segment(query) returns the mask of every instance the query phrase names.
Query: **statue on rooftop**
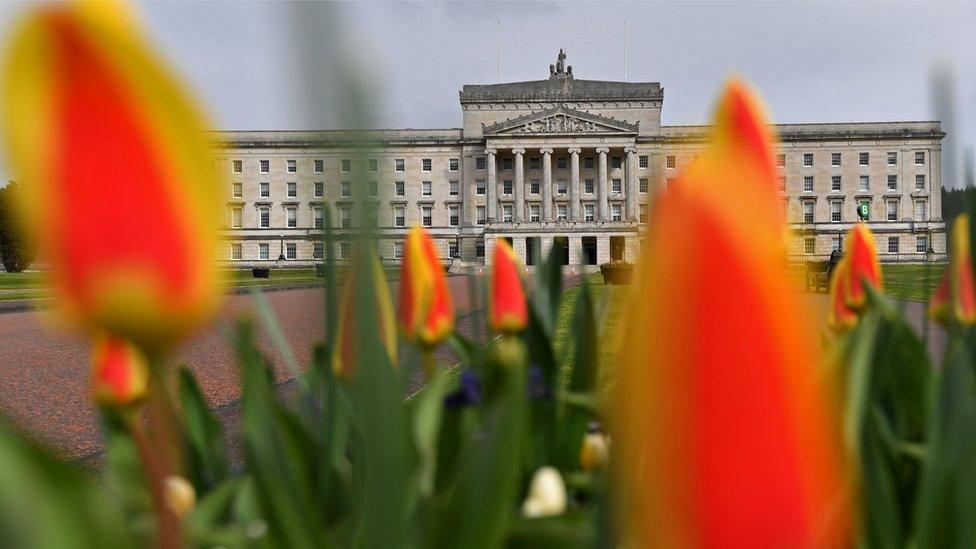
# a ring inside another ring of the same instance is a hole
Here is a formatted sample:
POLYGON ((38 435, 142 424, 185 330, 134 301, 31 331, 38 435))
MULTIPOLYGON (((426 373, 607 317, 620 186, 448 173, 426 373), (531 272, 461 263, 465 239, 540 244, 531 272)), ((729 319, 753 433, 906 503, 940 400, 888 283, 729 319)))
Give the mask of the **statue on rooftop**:
POLYGON ((565 51, 561 48, 557 56, 557 63, 554 65, 550 64, 550 79, 561 78, 572 78, 572 67, 565 64, 566 56, 565 51))

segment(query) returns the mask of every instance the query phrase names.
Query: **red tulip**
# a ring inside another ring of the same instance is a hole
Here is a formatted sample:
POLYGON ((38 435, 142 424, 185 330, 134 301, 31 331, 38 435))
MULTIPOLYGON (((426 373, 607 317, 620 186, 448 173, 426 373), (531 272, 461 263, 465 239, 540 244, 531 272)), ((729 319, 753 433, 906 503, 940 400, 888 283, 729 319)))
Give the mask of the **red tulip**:
POLYGON ((874 237, 869 228, 863 223, 857 223, 849 232, 846 239, 846 249, 843 262, 846 262, 846 268, 835 275, 839 278, 838 288, 843 296, 844 305, 856 311, 861 311, 866 304, 867 294, 864 284, 869 284, 878 291, 882 291, 882 278, 880 265, 874 237))
POLYGON ((625 523, 624 545, 639 547, 787 547, 844 546, 851 543, 849 503, 845 497, 842 446, 829 388, 813 366, 818 360, 816 338, 806 324, 807 312, 784 269, 786 225, 767 205, 776 203, 775 173, 754 160, 770 157, 773 145, 757 103, 742 84, 732 84, 723 96, 711 148, 679 176, 679 182, 657 200, 648 247, 635 278, 633 304, 623 343, 614 413, 614 449, 618 451, 625 523), (715 193, 716 188, 735 189, 734 193, 715 193))
POLYGON ((858 317, 858 313, 847 306, 844 300, 844 295, 841 289, 841 281, 846 277, 844 272, 847 268, 847 263, 842 259, 836 266, 833 273, 830 286, 830 306, 828 314, 828 326, 838 332, 847 330, 854 327, 857 323, 858 317))
POLYGON ((951 252, 950 263, 930 303, 930 315, 944 324, 948 322, 950 316, 963 325, 976 325, 976 286, 973 275, 972 256, 970 247, 968 215, 962 214, 955 219, 951 237, 951 252))
POLYGON ((414 226, 407 236, 401 272, 401 280, 399 300, 399 313, 400 325, 407 339, 416 341, 427 347, 437 346, 454 328, 454 314, 450 294, 441 264, 437 257, 436 247, 430 236, 423 228, 414 226))
POLYGON ((219 182, 212 169, 206 127, 190 98, 142 40, 140 32, 127 22, 118 3, 64 3, 40 8, 15 31, 4 71, 3 128, 12 171, 22 177, 30 195, 26 205, 26 220, 52 269, 52 285, 68 318, 90 332, 112 332, 147 346, 165 345, 179 338, 215 310, 220 293, 213 263, 219 182))
POLYGON ((339 310, 340 323, 337 329, 336 346, 333 356, 333 369, 337 377, 348 379, 353 376, 357 357, 361 353, 357 336, 357 312, 356 299, 357 285, 366 282, 372 284, 372 291, 375 301, 378 335, 393 365, 397 365, 397 335, 392 304, 385 275, 376 255, 371 248, 367 252, 357 246, 351 262, 351 267, 347 273, 339 310))
POLYGON ((496 332, 505 333, 517 333, 525 328, 528 318, 526 300, 521 278, 519 263, 509 243, 503 239, 497 239, 495 243, 492 262, 489 309, 489 318, 491 326, 496 332))
POLYGON ((149 367, 146 358, 140 350, 130 342, 114 336, 101 336, 96 338, 93 346, 91 380, 93 399, 97 404, 108 407, 127 406, 141 401, 147 393, 149 382, 149 367))

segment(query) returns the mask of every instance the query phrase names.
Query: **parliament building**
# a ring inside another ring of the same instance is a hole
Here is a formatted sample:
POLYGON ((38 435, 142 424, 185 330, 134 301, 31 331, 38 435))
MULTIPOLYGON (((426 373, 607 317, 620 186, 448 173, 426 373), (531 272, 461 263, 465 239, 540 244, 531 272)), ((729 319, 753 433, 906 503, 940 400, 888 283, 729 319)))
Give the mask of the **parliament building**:
MULTIPOLYGON (((402 257, 404 233, 413 225, 424 225, 435 239, 442 258, 456 270, 476 269, 490 260, 493 244, 498 238, 507 238, 526 263, 557 246, 566 265, 597 266, 611 260, 635 261, 641 252, 643 232, 654 194, 666 191, 682 168, 707 145, 707 126, 664 126, 660 123, 664 94, 659 82, 619 82, 576 79, 561 50, 546 79, 512 83, 465 85, 459 93, 463 127, 450 129, 342 131, 218 131, 217 168, 228 185, 222 259, 227 267, 309 266, 322 261, 323 208, 328 208, 339 241, 335 251, 340 261, 349 256, 351 238, 365 226, 378 226, 382 261, 394 263, 402 257)), ((822 260, 841 247, 844 233, 864 214, 877 239, 882 261, 924 261, 927 250, 945 254, 945 227, 941 213, 940 157, 943 134, 938 121, 787 124, 775 127, 781 141, 777 155, 783 211, 792 229, 791 260, 822 260)), ((718 193, 733 193, 735 189, 714 189, 718 193)))

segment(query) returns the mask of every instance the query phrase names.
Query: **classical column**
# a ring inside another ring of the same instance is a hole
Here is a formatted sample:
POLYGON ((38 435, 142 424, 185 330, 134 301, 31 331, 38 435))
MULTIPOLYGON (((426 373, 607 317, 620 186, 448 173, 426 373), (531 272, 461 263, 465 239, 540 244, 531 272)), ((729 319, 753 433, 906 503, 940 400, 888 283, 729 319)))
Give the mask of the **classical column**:
POLYGON ((525 148, 515 148, 511 150, 515 156, 515 181, 514 198, 515 204, 514 221, 519 222, 524 221, 525 202, 524 191, 524 158, 525 148))
POLYGON ((629 147, 625 149, 626 155, 626 201, 625 220, 630 221, 635 220, 637 216, 637 181, 636 177, 637 163, 636 147, 629 147))
POLYGON ((599 219, 605 221, 610 220, 608 198, 608 184, 607 155, 610 150, 606 147, 600 147, 595 150, 599 155, 598 185, 599 219))
POLYGON ((540 150, 543 156, 542 161, 543 169, 542 192, 543 209, 542 216, 542 220, 548 222, 553 220, 553 205, 551 156, 554 149, 548 148, 544 148, 540 150))
POLYGON ((492 222, 496 220, 497 198, 496 150, 492 149, 486 150, 487 160, 487 219, 492 222))
POLYGON ((567 149, 571 156, 571 161, 570 165, 571 169, 570 190, 570 219, 574 221, 581 221, 580 188, 580 180, 579 157, 581 149, 577 147, 567 149))

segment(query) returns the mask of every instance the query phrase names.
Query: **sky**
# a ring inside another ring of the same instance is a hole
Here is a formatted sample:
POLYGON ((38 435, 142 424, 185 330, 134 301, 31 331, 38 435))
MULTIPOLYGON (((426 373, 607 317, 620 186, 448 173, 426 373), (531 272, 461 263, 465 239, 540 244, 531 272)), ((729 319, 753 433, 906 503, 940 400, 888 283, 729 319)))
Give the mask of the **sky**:
MULTIPOLYGON (((705 124, 723 81, 734 74, 746 78, 763 94, 773 120, 782 123, 945 119, 944 126, 949 132, 945 164, 960 162, 960 148, 976 142, 976 3, 814 3, 662 2, 640 3, 508 3, 504 2, 301 4, 257 2, 144 2, 137 5, 148 38, 198 95, 218 129, 325 129, 347 126, 349 118, 337 76, 355 74, 373 127, 445 128, 461 126, 457 91, 465 84, 496 82, 496 48, 500 53, 501 81, 544 79, 560 47, 565 49, 577 79, 624 80, 624 20, 627 24, 627 81, 660 81, 665 91, 662 119, 663 124, 705 124), (933 74, 954 83, 939 93, 954 99, 933 107, 933 74)), ((0 38, 5 38, 24 4, 0 3, 0 38)), ((960 180, 960 168, 946 165, 945 185, 960 180)))

